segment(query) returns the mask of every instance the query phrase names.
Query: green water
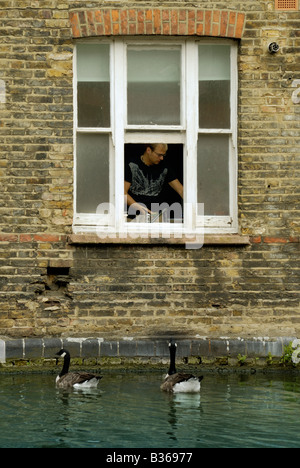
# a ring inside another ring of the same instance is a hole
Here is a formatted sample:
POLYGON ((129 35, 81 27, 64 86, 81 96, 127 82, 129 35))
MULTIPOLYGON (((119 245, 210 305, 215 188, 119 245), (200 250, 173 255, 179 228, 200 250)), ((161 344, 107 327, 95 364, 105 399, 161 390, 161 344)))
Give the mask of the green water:
POLYGON ((161 373, 124 373, 120 375, 105 373, 98 389, 82 392, 72 390, 68 392, 55 388, 54 375, 0 375, 0 448, 23 448, 205 448, 274 447, 279 448, 300 447, 300 376, 224 375, 205 374, 200 395, 168 395, 160 391, 161 373))

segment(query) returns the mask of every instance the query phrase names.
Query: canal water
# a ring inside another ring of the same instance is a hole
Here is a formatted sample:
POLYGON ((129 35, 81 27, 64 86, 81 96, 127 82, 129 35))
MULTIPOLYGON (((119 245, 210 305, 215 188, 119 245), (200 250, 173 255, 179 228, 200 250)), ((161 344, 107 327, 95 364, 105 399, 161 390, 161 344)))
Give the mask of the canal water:
POLYGON ((200 395, 184 394, 171 395, 161 392, 160 385, 162 377, 161 373, 151 372, 110 374, 106 371, 98 389, 86 391, 64 391, 55 387, 55 376, 47 374, 0 375, 0 448, 182 448, 300 448, 300 375, 236 375, 204 374, 200 395))

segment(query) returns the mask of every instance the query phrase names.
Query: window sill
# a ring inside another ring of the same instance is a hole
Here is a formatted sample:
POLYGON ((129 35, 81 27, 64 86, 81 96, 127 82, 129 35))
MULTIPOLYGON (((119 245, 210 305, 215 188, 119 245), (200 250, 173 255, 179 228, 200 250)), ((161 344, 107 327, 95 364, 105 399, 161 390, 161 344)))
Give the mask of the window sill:
MULTIPOLYGON (((81 244, 95 244, 142 245, 182 245, 186 244, 199 243, 199 239, 195 236, 195 238, 183 236, 179 238, 173 237, 168 238, 156 237, 142 237, 132 238, 129 236, 125 238, 108 237, 102 238, 94 234, 82 233, 84 234, 73 234, 68 237, 68 243, 72 245, 81 244)), ((205 234, 202 245, 250 245, 250 238, 249 236, 234 234, 205 234)))

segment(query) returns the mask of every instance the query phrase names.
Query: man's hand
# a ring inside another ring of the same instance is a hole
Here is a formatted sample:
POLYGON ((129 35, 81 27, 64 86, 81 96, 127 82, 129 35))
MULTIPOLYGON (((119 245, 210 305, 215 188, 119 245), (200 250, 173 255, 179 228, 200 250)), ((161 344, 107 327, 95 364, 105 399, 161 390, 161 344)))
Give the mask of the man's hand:
POLYGON ((139 203, 135 202, 130 205, 130 213, 133 214, 139 212, 140 212, 141 215, 145 215, 148 213, 153 214, 153 212, 148 209, 145 205, 140 205, 139 203))

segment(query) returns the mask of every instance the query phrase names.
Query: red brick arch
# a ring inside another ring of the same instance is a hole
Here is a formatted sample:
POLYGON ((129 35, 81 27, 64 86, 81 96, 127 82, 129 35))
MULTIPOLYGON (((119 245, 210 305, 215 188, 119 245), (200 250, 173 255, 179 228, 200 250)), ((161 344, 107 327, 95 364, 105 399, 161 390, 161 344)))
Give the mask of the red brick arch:
POLYGON ((237 11, 219 10, 185 9, 175 8, 103 8, 95 10, 86 9, 88 10, 72 11, 70 14, 70 19, 73 38, 123 35, 139 35, 186 36, 202 36, 219 37, 240 39, 243 35, 245 19, 245 14, 237 11))

